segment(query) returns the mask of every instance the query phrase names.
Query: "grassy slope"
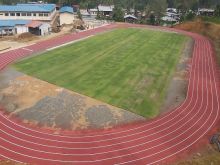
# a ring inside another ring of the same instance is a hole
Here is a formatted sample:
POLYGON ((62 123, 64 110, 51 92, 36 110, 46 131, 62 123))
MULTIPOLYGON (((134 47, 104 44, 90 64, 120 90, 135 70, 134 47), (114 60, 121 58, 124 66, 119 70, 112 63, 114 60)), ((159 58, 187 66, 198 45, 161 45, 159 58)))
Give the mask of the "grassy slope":
POLYGON ((218 17, 211 17, 205 16, 207 17, 203 16, 205 17, 201 17, 203 21, 208 22, 215 23, 216 24, 220 24, 220 18, 218 17))
POLYGON ((131 111, 146 117, 153 117, 159 113, 159 109, 164 97, 167 85, 178 61, 182 47, 186 39, 186 37, 175 34, 138 29, 120 29, 104 34, 61 48, 43 54, 20 62, 15 65, 17 69, 26 73, 44 80, 80 93, 86 95, 90 96, 108 103, 131 111))

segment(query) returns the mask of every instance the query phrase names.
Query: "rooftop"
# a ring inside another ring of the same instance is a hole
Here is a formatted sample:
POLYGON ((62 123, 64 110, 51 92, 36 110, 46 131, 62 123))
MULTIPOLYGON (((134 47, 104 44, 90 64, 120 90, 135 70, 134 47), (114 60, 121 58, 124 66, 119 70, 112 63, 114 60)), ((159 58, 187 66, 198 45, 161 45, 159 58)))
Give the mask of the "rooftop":
POLYGON ((13 12, 50 12, 54 10, 56 6, 55 4, 19 4, 15 5, 0 5, 0 11, 13 12))
POLYGON ((129 18, 137 19, 138 18, 133 15, 126 15, 125 14, 124 19, 129 18))
POLYGON ((31 21, 27 20, 0 20, 0 27, 13 27, 17 25, 25 25, 29 23, 31 21))
POLYGON ((43 23, 44 22, 36 21, 31 21, 27 24, 25 25, 28 27, 35 28, 40 27, 43 23))
POLYGON ((105 6, 99 5, 98 8, 99 11, 104 11, 109 12, 113 11, 114 7, 115 6, 105 6))
POLYGON ((73 8, 68 6, 65 6, 60 9, 60 13, 66 13, 64 12, 68 13, 72 13, 73 14, 74 12, 73 8))

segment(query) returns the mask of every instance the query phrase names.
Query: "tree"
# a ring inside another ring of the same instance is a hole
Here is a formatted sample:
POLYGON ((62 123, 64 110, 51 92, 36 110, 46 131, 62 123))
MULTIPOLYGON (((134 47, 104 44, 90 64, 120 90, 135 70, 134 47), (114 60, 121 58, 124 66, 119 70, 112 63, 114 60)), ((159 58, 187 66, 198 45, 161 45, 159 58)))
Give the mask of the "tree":
POLYGON ((149 0, 148 3, 148 10, 151 10, 147 12, 150 13, 152 12, 153 12, 155 17, 160 18, 165 12, 168 6, 167 1, 168 0, 149 0))
POLYGON ((123 8, 118 5, 117 4, 113 10, 113 14, 112 19, 117 22, 123 22, 124 20, 124 13, 122 9, 123 8))
POLYGON ((155 25, 155 21, 156 22, 154 14, 152 13, 150 16, 150 23, 151 25, 155 25))
POLYGON ((79 9, 77 12, 78 19, 82 20, 82 15, 79 9))
POLYGON ((215 11, 215 16, 219 17, 220 15, 220 5, 217 5, 215 11))
POLYGON ((185 19, 189 21, 193 20, 195 16, 196 15, 192 12, 188 12, 190 13, 187 13, 185 19))

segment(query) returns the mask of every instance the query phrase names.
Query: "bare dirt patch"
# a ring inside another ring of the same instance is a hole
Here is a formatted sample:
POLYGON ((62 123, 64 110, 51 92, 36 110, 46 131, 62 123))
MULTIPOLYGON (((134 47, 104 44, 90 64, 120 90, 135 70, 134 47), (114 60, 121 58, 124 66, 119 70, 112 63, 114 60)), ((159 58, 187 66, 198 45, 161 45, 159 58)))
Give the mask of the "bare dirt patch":
POLYGON ((0 84, 0 105, 3 105, 10 114, 11 115, 16 116, 22 119, 26 122, 34 123, 40 126, 55 128, 59 129, 80 130, 85 129, 110 128, 117 125, 146 120, 142 117, 121 109, 117 108, 96 100, 79 94, 59 87, 29 76, 25 75, 14 70, 9 68, 0 74, 1 79, 0 84))

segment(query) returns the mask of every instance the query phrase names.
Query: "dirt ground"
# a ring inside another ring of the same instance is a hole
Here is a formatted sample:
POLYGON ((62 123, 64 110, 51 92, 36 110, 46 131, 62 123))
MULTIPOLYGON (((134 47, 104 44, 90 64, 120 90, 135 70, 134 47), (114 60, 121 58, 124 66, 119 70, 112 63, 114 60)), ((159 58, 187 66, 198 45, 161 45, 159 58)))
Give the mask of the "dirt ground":
POLYGON ((23 47, 31 45, 41 41, 53 38, 64 35, 70 33, 72 33, 71 29, 73 28, 69 26, 62 28, 61 32, 57 33, 51 33, 50 35, 44 36, 38 36, 30 35, 27 37, 19 37, 19 35, 12 36, 8 36, 0 37, 1 47, 0 45, 0 53, 6 52, 7 51, 12 50, 23 47), (3 48, 1 48, 2 45, 3 48), (7 49, 4 48, 7 47, 7 49))

